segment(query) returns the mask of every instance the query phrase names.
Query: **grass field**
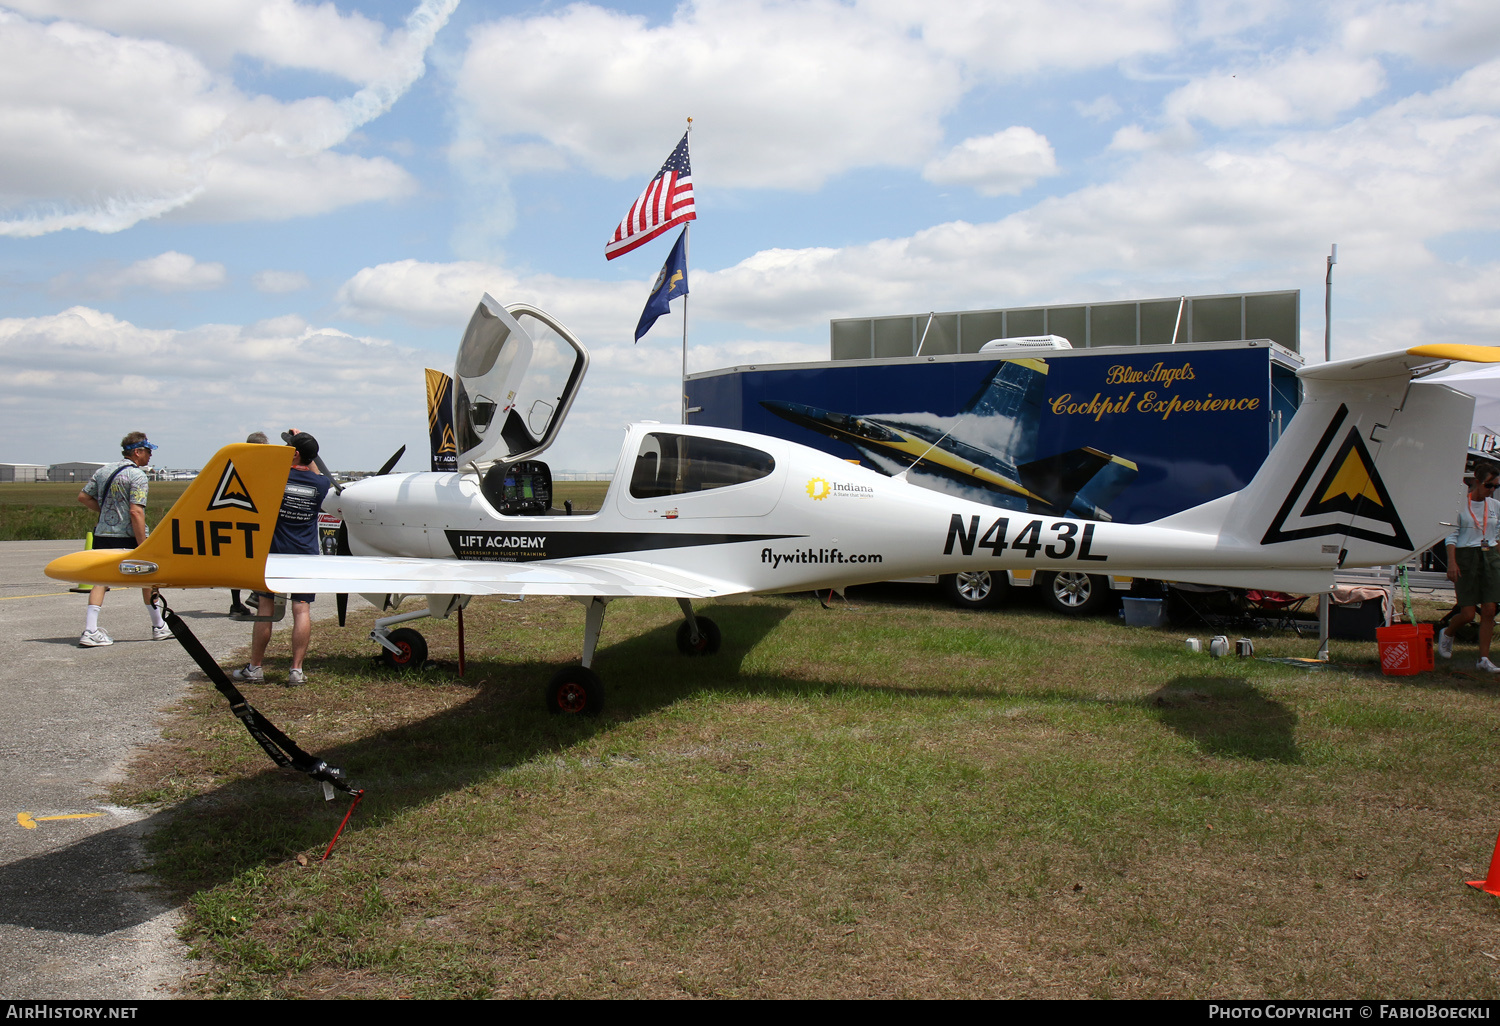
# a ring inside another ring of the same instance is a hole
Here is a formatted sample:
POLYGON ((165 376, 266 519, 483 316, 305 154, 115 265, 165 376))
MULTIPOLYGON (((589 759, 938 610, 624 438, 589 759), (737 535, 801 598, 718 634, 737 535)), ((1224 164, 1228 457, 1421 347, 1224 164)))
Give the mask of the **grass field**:
MULTIPOLYGON (((45 482, 41 483, 0 483, 0 541, 81 539, 94 527, 97 516, 76 502, 82 484, 45 482)), ((152 482, 147 507, 147 526, 152 529, 190 482, 152 482)))
MULTIPOLYGON (((341 766, 369 793, 328 863, 318 861, 348 802, 322 803, 311 783, 272 767, 206 683, 174 718, 165 743, 143 753, 114 799, 175 810, 153 841, 157 873, 186 899, 202 993, 239 996, 1258 997, 1500 997, 1500 908, 1463 881, 1484 876, 1500 821, 1493 764, 1500 687, 1452 668, 1407 679, 1379 675, 1373 645, 1334 642, 1332 666, 1313 670, 1262 659, 1216 661, 1183 650, 1180 631, 1131 630, 1107 619, 1068 623, 1026 606, 979 615, 929 605, 931 589, 893 585, 859 589, 829 610, 807 597, 755 598, 706 608, 724 630, 724 651, 704 660, 676 655, 674 603, 648 600, 612 603, 595 665, 608 686, 608 710, 597 720, 547 716, 539 692, 552 671, 577 658, 583 608, 561 599, 474 603, 468 613, 468 679, 453 676, 454 624, 420 623, 443 667, 400 680, 370 668, 367 626, 317 628, 308 688, 254 687, 250 700, 307 747, 341 766)), ((1310 656, 1315 641, 1261 636, 1260 656, 1310 656)), ((284 673, 284 648, 268 662, 273 681, 284 673)))
MULTIPOLYGON (((95 526, 96 516, 77 502, 79 483, 0 483, 0 541, 81 539, 95 526)), ((597 510, 609 483, 585 481, 581 482, 558 482, 555 489, 557 503, 572 498, 578 511, 597 510)), ((147 511, 147 528, 151 530, 192 482, 171 481, 151 483, 147 511)))

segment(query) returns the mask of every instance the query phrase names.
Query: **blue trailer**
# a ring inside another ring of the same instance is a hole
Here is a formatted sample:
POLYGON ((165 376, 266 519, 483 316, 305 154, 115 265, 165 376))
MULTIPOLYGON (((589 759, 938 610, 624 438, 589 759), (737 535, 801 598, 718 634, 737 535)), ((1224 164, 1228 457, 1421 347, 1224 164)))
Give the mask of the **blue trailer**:
MULTIPOLYGON (((999 345, 976 354, 735 367, 687 376, 689 422, 758 432, 809 445, 889 474, 906 473, 914 483, 1007 508, 1049 515, 1144 524, 1240 489, 1254 476, 1298 405, 1297 355, 1267 339, 1246 341, 1087 349, 1024 348, 999 345)), ((1133 580, 1080 574, 1012 574, 1004 582, 980 571, 941 580, 949 597, 963 605, 984 606, 998 602, 1009 588, 1039 586, 1049 604, 1065 612, 1092 612, 1110 601, 1110 592, 1131 589, 1133 580)))

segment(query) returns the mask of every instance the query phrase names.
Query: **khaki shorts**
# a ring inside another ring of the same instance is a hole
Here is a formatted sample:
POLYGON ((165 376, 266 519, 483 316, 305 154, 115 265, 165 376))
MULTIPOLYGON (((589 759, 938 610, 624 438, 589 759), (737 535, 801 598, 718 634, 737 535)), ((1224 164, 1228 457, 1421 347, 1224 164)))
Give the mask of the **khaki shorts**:
POLYGON ((1461 607, 1477 606, 1490 603, 1500 603, 1500 552, 1493 548, 1466 547, 1456 549, 1459 576, 1455 586, 1457 604, 1461 607))

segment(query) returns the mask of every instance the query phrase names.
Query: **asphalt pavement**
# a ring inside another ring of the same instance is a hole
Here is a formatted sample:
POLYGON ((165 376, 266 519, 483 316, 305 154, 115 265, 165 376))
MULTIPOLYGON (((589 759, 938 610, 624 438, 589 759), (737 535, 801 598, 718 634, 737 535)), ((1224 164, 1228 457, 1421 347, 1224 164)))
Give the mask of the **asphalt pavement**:
MULTIPOLYGON (((155 817, 105 803, 104 789, 121 774, 132 751, 160 738, 161 711, 183 697, 196 666, 175 640, 150 641, 150 620, 138 589, 116 589, 107 596, 100 621, 116 644, 91 650, 78 647, 87 599, 42 574, 48 560, 79 548, 78 542, 0 542, 0 635, 13 640, 7 671, 0 675, 0 707, 6 720, 0 742, 0 999, 135 999, 171 996, 192 967, 176 934, 181 914, 139 869, 145 859, 140 839, 155 817)), ((168 601, 221 663, 250 640, 250 624, 228 620, 227 590, 170 591, 168 601)), ((333 615, 333 601, 313 605, 316 618, 333 615)))

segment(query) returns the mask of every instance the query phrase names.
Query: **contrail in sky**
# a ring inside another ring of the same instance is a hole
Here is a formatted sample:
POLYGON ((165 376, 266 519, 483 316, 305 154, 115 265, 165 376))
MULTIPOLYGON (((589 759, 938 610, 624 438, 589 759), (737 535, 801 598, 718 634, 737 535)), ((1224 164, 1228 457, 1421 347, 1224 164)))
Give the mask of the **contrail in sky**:
POLYGON ((184 186, 165 196, 114 195, 90 207, 54 210, 0 221, 0 236, 34 237, 72 228, 109 234, 125 230, 146 219, 155 218, 193 202, 202 194, 215 162, 234 146, 261 140, 293 158, 310 156, 342 143, 356 129, 387 112, 425 72, 425 56, 439 30, 446 24, 460 0, 423 0, 407 18, 403 30, 393 33, 385 72, 367 86, 339 102, 318 96, 270 108, 255 103, 229 115, 225 123, 206 144, 185 157, 184 186))

